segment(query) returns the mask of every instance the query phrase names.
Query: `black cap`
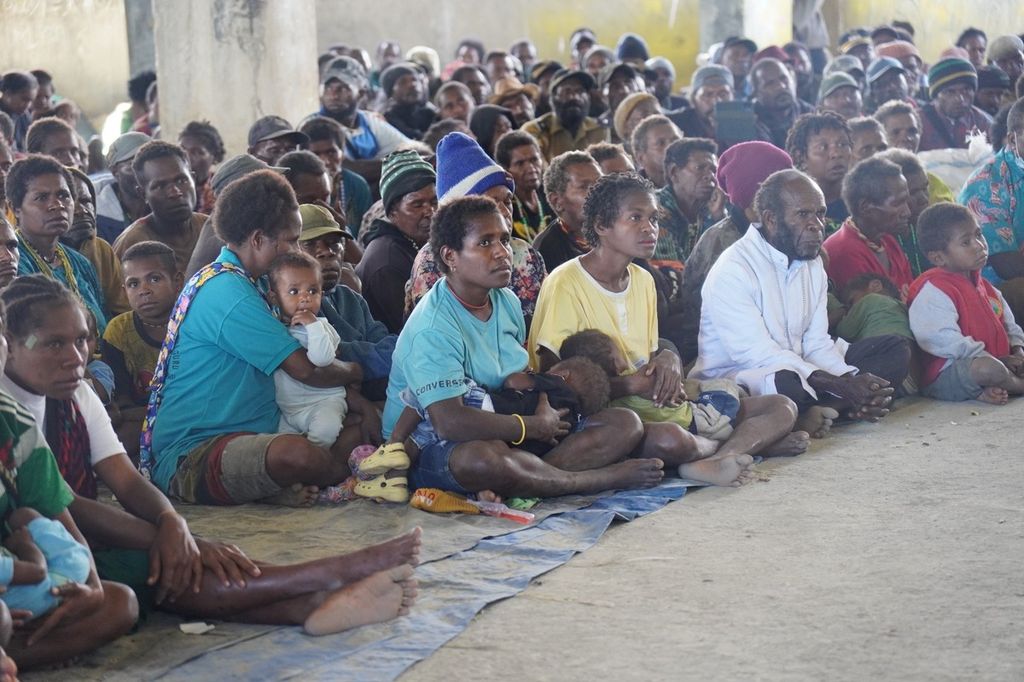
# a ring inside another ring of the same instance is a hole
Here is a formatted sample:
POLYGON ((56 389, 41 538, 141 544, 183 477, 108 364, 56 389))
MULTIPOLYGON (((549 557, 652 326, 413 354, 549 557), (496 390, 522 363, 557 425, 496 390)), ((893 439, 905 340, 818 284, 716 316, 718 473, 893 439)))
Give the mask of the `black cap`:
POLYGON ((586 90, 592 90, 596 87, 596 83, 590 74, 585 71, 577 70, 561 69, 551 78, 549 91, 553 94, 560 85, 565 82, 572 79, 579 79, 583 84, 586 90))
POLYGON ((288 136, 292 138, 296 145, 303 145, 308 143, 309 139, 307 135, 295 130, 287 120, 279 116, 271 115, 257 120, 251 127, 248 134, 248 143, 251 147, 262 141, 288 136))

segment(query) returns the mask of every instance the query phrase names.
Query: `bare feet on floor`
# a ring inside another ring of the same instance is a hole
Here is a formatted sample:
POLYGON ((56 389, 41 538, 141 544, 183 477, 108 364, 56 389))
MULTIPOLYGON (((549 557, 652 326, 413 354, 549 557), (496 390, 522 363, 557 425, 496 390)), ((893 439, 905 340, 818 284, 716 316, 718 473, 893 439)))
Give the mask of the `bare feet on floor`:
POLYGON ((799 415, 794 429, 798 431, 805 431, 813 438, 823 438, 828 434, 834 421, 839 417, 839 413, 835 409, 816 405, 809 408, 799 415))
POLYGON ((636 489, 653 487, 659 484, 664 477, 664 464, 661 459, 649 458, 629 459, 616 464, 610 465, 607 469, 614 477, 610 485, 603 487, 607 489, 636 489))
POLYGON ((997 405, 1005 405, 1008 401, 1009 394, 1005 389, 993 386, 985 388, 977 398, 979 401, 997 405))
POLYGON ((311 635, 326 635, 340 632, 369 624, 383 622, 408 614, 416 599, 418 587, 414 574, 414 568, 410 565, 403 565, 377 572, 331 594, 305 619, 304 630, 311 635))
POLYGON ((738 487, 750 479, 753 474, 753 458, 746 454, 737 454, 710 458, 680 465, 678 473, 680 477, 712 485, 728 487, 738 487))
POLYGON ((274 495, 258 500, 260 503, 294 507, 305 507, 312 506, 316 501, 320 489, 316 486, 305 486, 301 484, 294 484, 283 489, 274 495))
POLYGON ((781 439, 762 450, 758 454, 765 457, 784 456, 794 456, 802 454, 808 449, 811 435, 807 432, 798 430, 788 434, 781 439))
POLYGON ((340 557, 340 578, 347 583, 360 580, 380 571, 403 565, 417 566, 422 543, 421 537, 422 531, 418 526, 411 531, 382 543, 365 548, 340 557))

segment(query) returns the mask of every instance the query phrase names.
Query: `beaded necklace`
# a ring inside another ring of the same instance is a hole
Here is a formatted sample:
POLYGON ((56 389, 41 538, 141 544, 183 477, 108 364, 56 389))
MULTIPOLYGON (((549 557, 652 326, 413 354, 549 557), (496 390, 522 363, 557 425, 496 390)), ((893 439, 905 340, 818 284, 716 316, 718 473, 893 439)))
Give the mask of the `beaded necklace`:
MULTIPOLYGON (((57 261, 63 269, 67 280, 68 288, 81 297, 78 283, 65 249, 58 242, 56 246, 53 260, 57 261)), ((51 266, 52 261, 47 261, 26 238, 20 228, 17 232, 29 255, 35 265, 40 272, 50 278, 56 278, 54 270, 51 266)))

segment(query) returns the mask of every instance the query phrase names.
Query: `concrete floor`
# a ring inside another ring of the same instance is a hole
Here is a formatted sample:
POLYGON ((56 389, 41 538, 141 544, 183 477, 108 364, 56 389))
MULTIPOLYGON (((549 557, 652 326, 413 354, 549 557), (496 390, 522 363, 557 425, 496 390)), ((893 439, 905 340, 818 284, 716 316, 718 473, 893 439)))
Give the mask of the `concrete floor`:
POLYGON ((519 596, 486 609, 463 634, 400 678, 405 682, 448 681, 452 679, 616 680, 1024 680, 1024 522, 1022 495, 1024 488, 1024 399, 1000 408, 973 403, 947 404, 919 401, 904 405, 881 424, 843 427, 799 458, 761 463, 757 481, 737 490, 703 490, 633 523, 615 525, 594 548, 537 581, 519 596))

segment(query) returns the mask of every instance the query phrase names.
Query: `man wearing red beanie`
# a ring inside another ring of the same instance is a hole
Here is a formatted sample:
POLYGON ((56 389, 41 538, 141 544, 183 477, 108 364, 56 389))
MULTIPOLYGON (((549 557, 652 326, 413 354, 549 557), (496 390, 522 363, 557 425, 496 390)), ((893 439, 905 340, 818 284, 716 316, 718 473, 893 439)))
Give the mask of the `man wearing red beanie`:
POLYGON ((679 349, 685 364, 696 358, 701 306, 701 289, 708 272, 723 251, 741 238, 749 226, 757 217, 752 210, 753 198, 760 184, 775 171, 794 167, 790 156, 770 143, 759 141, 739 143, 728 149, 720 156, 717 174, 718 185, 728 197, 726 217, 706 230, 697 242, 687 260, 683 273, 681 295, 683 299, 679 349))

